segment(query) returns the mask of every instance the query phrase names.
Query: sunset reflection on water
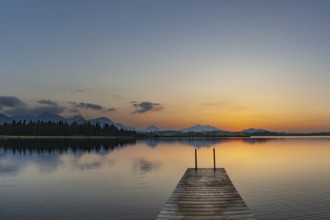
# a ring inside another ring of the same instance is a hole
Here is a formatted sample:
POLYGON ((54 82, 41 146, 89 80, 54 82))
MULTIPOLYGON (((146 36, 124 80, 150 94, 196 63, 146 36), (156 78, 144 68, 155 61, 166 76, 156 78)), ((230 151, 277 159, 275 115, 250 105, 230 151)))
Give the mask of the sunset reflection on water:
POLYGON ((330 138, 230 138, 224 139, 208 138, 154 139, 138 140, 114 144, 105 142, 87 143, 60 142, 57 149, 48 142, 13 142, 0 142, 0 186, 1 200, 0 219, 41 219, 46 217, 50 219, 79 219, 83 216, 88 219, 120 219, 154 219, 157 215, 187 168, 194 167, 194 148, 198 153, 198 167, 213 167, 213 147, 216 151, 216 166, 225 168, 237 189, 255 216, 261 219, 277 219, 287 217, 303 219, 307 216, 311 219, 315 216, 329 216, 330 211, 325 211, 330 204, 330 175, 328 171, 330 167, 330 138))

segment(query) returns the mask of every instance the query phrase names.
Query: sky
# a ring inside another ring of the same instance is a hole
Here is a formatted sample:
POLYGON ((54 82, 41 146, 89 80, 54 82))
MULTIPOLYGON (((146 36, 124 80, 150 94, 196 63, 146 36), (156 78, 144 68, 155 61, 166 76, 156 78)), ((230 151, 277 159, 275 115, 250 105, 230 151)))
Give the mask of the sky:
POLYGON ((47 112, 68 116, 80 114, 87 118, 104 116, 121 123, 138 128, 143 128, 153 124, 163 128, 182 128, 200 124, 208 124, 224 130, 237 131, 252 127, 280 131, 330 131, 330 1, 324 0, 258 0, 207 0, 203 1, 187 0, 120 0, 116 1, 90 0, 0 0, 0 112, 7 115, 34 115, 47 112))

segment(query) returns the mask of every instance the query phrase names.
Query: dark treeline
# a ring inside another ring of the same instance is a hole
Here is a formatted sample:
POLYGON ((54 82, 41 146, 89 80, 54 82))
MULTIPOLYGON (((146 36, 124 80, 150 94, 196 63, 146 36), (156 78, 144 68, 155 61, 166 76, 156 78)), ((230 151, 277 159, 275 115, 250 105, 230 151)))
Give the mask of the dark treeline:
POLYGON ((25 121, 14 121, 11 123, 5 123, 0 126, 0 135, 28 136, 135 136, 137 132, 117 128, 113 124, 109 125, 107 124, 103 126, 97 123, 95 124, 88 122, 81 124, 75 122, 71 123, 61 121, 57 122, 31 121, 27 122, 25 121))

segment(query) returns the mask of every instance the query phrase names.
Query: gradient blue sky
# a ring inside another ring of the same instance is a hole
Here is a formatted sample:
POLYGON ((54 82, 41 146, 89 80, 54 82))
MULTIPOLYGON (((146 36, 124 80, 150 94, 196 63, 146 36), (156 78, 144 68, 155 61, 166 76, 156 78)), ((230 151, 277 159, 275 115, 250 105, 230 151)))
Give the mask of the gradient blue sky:
POLYGON ((330 0, 292 0, 192 1, 177 0, 155 1, 126 1, 42 0, 38 1, 0 0, 0 112, 9 115, 35 113, 48 110, 67 116, 79 113, 88 118, 104 115, 115 121, 140 128, 153 124, 169 128, 187 127, 197 123, 208 124, 224 129, 238 130, 250 127, 260 127, 273 130, 292 131, 315 131, 330 130, 330 0), (19 101, 20 105, 8 105, 15 98, 19 101))

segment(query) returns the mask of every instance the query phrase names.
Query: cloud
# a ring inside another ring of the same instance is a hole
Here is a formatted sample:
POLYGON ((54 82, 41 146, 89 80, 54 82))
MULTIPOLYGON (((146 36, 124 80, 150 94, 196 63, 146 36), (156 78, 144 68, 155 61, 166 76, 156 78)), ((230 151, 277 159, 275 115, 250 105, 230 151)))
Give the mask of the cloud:
POLYGON ((39 104, 42 106, 30 107, 28 106, 23 102, 19 99, 15 97, 4 96, 0 96, 0 109, 1 111, 3 107, 7 107, 6 108, 3 112, 4 113, 11 116, 17 116, 30 115, 34 116, 42 113, 46 113, 59 114, 65 111, 66 108, 62 106, 59 106, 57 102, 50 100, 42 99, 37 101, 37 104, 39 104))
POLYGON ((78 114, 80 113, 79 109, 70 109, 69 112, 73 113, 78 114))
POLYGON ((0 96, 0 109, 1 111, 4 107, 13 108, 18 108, 26 106, 26 104, 16 97, 10 96, 0 96))
POLYGON ((84 89, 68 89, 65 91, 75 94, 80 93, 84 93, 87 91, 84 89))
POLYGON ((106 112, 112 112, 117 110, 114 108, 108 108, 104 106, 97 104, 81 102, 69 102, 73 107, 73 109, 70 109, 70 112, 76 113, 80 112, 80 109, 91 110, 106 112))
POLYGON ((11 96, 0 96, 0 112, 10 116, 25 116, 29 115, 32 116, 36 116, 43 113, 60 114, 66 111, 71 113, 80 114, 80 110, 91 110, 103 112, 103 113, 116 111, 116 108, 102 106, 97 104, 82 102, 69 102, 65 105, 61 105, 56 101, 48 99, 40 99, 35 102, 34 106, 29 106, 19 99, 19 98, 11 96))
POLYGON ((152 111, 159 111, 163 109, 162 105, 158 103, 146 102, 140 102, 132 101, 131 103, 135 109, 136 110, 132 113, 144 113, 152 111))
POLYGON ((70 102, 70 104, 71 104, 76 108, 86 109, 97 110, 103 110, 104 108, 103 106, 96 104, 81 102, 70 102))
POLYGON ((47 105, 54 106, 58 106, 58 103, 54 101, 50 100, 40 99, 42 100, 38 100, 37 103, 47 105))

